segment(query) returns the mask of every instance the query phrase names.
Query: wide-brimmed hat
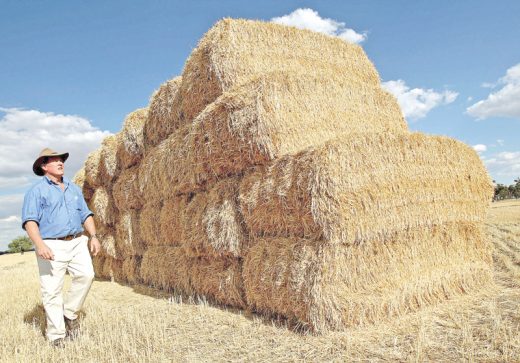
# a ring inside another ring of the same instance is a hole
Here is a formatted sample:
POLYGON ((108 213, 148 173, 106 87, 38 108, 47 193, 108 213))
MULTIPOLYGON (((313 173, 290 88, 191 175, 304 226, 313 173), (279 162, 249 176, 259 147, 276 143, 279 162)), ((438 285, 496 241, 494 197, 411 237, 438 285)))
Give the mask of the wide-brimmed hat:
POLYGON ((40 153, 38 157, 33 164, 33 171, 36 175, 41 176, 45 175, 44 174, 43 170, 41 169, 41 165, 45 157, 52 157, 57 156, 62 157, 64 163, 66 161, 69 156, 68 152, 63 153, 59 153, 51 149, 47 148, 44 148, 40 153))

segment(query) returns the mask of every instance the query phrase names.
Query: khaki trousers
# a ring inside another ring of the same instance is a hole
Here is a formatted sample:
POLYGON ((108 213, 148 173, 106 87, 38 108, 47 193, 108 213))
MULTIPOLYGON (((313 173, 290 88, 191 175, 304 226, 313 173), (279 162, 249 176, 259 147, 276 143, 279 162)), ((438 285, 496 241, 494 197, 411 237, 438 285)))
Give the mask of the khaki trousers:
POLYGON ((81 308, 88 293, 94 277, 94 272, 90 255, 88 249, 88 237, 82 236, 69 241, 57 240, 44 240, 44 242, 52 251, 54 255, 54 261, 47 260, 37 257, 40 279, 43 305, 46 313, 47 327, 46 336, 51 341, 65 337, 66 333, 64 317, 73 320, 77 318, 77 313, 81 308), (64 282, 64 277, 67 270, 71 276, 71 285, 64 298, 62 293, 64 282))

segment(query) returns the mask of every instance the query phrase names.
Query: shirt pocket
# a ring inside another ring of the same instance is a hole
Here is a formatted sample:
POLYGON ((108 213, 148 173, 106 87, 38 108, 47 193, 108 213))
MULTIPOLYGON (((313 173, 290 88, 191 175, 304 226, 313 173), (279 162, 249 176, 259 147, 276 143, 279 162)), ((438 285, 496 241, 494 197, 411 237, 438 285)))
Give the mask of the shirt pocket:
POLYGON ((41 204, 42 218, 48 223, 52 223, 54 222, 54 218, 53 203, 50 196, 42 196, 41 200, 41 204))

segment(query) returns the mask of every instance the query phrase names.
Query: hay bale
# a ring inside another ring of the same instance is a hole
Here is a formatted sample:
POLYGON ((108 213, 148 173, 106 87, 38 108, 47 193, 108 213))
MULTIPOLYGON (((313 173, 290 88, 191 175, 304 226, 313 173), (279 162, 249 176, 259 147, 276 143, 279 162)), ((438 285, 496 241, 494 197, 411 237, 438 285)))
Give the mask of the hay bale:
POLYGON ((122 274, 126 282, 133 283, 137 283, 141 282, 140 275, 140 268, 142 257, 140 256, 129 256, 123 260, 122 265, 122 274))
POLYGON ((104 257, 108 257, 116 259, 120 256, 118 252, 118 249, 116 245, 116 241, 113 234, 113 231, 101 225, 102 226, 97 226, 97 233, 99 241, 100 241, 101 247, 100 255, 104 257))
POLYGON ((112 188, 112 193, 115 205, 119 211, 137 210, 141 208, 143 203, 143 199, 139 189, 138 180, 139 167, 137 165, 122 171, 118 178, 115 181, 112 188))
POLYGON ((143 129, 148 115, 148 108, 142 108, 134 111, 125 118, 124 123, 119 135, 121 142, 118 144, 118 148, 116 152, 118 163, 122 169, 131 167, 139 163, 144 151, 143 129))
POLYGON ((237 259, 226 257, 199 257, 189 259, 192 267, 190 270, 190 282, 192 289, 197 295, 201 295, 220 304, 241 308, 246 307, 241 267, 241 261, 237 259))
POLYGON ((144 142, 146 149, 150 149, 169 136, 174 131, 176 123, 173 118, 177 115, 174 112, 174 101, 182 79, 181 77, 176 77, 164 83, 163 83, 157 91, 151 97, 148 115, 144 128, 144 142))
POLYGON ((183 234, 182 243, 189 255, 198 256, 204 255, 241 257, 247 247, 248 239, 243 230, 243 224, 238 207, 238 180, 234 178, 218 182, 209 192, 196 194, 187 206, 180 212, 186 215, 181 219, 183 234))
POLYGON ((193 155, 193 164, 197 172, 207 178, 239 173, 251 165, 262 164, 287 154, 293 154, 312 146, 316 146, 334 138, 339 134, 373 132, 390 133, 407 132, 407 127, 395 98, 379 87, 324 75, 274 72, 256 78, 225 93, 202 111, 194 121, 189 140, 193 155))
POLYGON ((140 164, 138 180, 139 191, 148 198, 157 200, 168 199, 177 194, 193 192, 202 189, 196 186, 200 184, 195 178, 194 169, 191 155, 192 151, 187 142, 190 127, 189 125, 176 131, 149 152, 145 156, 140 164))
POLYGON ((186 256, 182 249, 177 247, 161 246, 156 247, 149 247, 144 254, 141 264, 140 275, 143 282, 152 286, 170 291, 175 290, 187 294, 192 294, 191 286, 189 281, 191 266, 190 261, 186 256))
POLYGON ((478 225, 474 223, 450 223, 443 225, 418 228, 396 232, 384 241, 375 240, 359 245, 319 245, 315 241, 293 238, 261 238, 250 250, 244 262, 243 273, 247 302, 252 309, 268 314, 279 314, 298 324, 306 326, 317 332, 323 333, 332 330, 343 330, 348 326, 363 325, 386 320, 482 287, 492 283, 492 261, 489 247, 485 241, 478 225))
POLYGON ((99 172, 101 149, 97 149, 90 153, 87 158, 85 164, 85 182, 93 188, 100 186, 101 182, 99 172))
POLYGON ((141 241, 144 245, 148 247, 153 246, 159 246, 167 243, 162 241, 161 236, 160 214, 162 207, 162 201, 149 200, 143 206, 138 217, 139 221, 139 229, 140 233, 141 241))
POLYGON ((467 145, 449 138, 430 136, 415 133, 398 135, 370 134, 346 135, 319 147, 309 149, 296 155, 281 158, 245 177, 240 186, 240 207, 250 234, 258 236, 300 237, 337 243, 358 244, 370 239, 381 238, 398 231, 421 226, 440 224, 452 221, 483 221, 493 190, 489 177, 477 154, 467 145))
POLYGON ((103 267, 105 258, 106 257, 101 254, 96 255, 98 256, 93 256, 92 259, 93 268, 94 268, 95 277, 104 279, 109 278, 108 276, 104 276, 103 273, 103 267))
POLYGON ((101 276, 102 276, 113 281, 122 282, 126 281, 124 276, 122 267, 123 265, 123 261, 110 257, 105 257, 104 262, 102 268, 101 276))
POLYGON ((97 187, 91 200, 90 201, 89 206, 90 210, 94 213, 94 218, 97 225, 113 226, 115 222, 116 211, 113 199, 111 194, 103 187, 97 187))
POLYGON ((129 257, 137 255, 142 255, 145 249, 144 243, 141 240, 139 228, 139 217, 137 211, 127 211, 119 214, 115 226, 115 244, 118 257, 124 260, 129 257))
POLYGON ((91 200, 93 196, 94 192, 94 190, 90 187, 86 181, 85 170, 85 166, 83 166, 75 175, 72 180, 72 182, 79 186, 85 199, 87 202, 91 200))
POLYGON ((245 303, 241 273, 241 268, 239 260, 230 258, 218 258, 188 257, 181 247, 158 246, 149 248, 143 256, 140 273, 143 281, 153 286, 171 291, 173 290, 190 295, 199 295, 222 304, 240 307, 244 307, 245 303))
POLYGON ((376 86, 380 83, 378 73, 360 46, 345 42, 337 38, 306 30, 302 30, 277 24, 246 20, 225 19, 220 21, 206 33, 190 56, 185 65, 182 75, 182 81, 173 106, 177 115, 174 119, 177 127, 190 122, 209 104, 218 98, 223 93, 247 81, 252 77, 274 71, 287 72, 294 71, 307 74, 315 74, 327 69, 334 74, 334 78, 376 86))
POLYGON ((177 246, 183 243, 185 237, 184 220, 186 214, 185 211, 190 198, 183 195, 184 196, 173 197, 163 201, 162 207, 158 216, 159 221, 158 225, 160 245, 171 246, 177 246))
POLYGON ((117 155, 117 151, 121 142, 121 136, 118 134, 107 136, 103 141, 100 149, 99 164, 99 171, 98 178, 100 179, 98 183, 102 186, 106 187, 110 187, 112 183, 117 177, 121 169, 117 155))

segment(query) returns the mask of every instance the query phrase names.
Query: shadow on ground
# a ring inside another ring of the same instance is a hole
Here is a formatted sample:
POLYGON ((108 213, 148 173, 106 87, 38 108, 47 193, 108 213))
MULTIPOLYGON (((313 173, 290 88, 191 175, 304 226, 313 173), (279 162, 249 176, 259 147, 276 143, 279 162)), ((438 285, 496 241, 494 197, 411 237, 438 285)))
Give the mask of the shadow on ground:
MULTIPOLYGON (((25 323, 39 329, 42 335, 45 336, 45 333, 47 325, 45 312, 43 304, 39 303, 34 306, 31 310, 26 313, 23 318, 24 323, 25 323)), ((82 319, 86 316, 85 312, 81 311, 78 314, 78 319, 82 319)))

